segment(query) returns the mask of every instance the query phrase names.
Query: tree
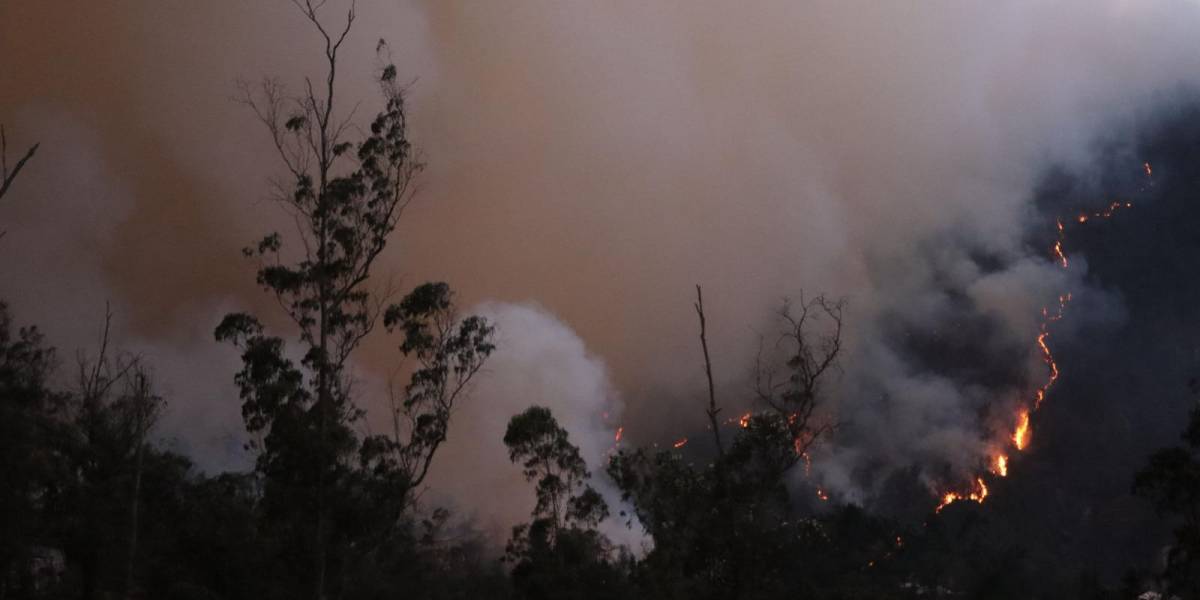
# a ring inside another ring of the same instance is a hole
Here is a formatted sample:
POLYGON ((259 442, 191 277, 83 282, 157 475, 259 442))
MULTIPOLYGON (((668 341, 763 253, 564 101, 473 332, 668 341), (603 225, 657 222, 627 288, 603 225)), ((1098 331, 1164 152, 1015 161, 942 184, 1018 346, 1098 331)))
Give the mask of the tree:
POLYGON ((493 343, 494 327, 481 317, 473 315, 459 320, 455 311, 452 292, 446 283, 435 282, 419 285, 400 302, 387 308, 383 320, 387 331, 402 333, 401 354, 414 362, 407 384, 398 391, 393 387, 389 390, 392 430, 389 435, 376 435, 365 437, 359 456, 360 465, 365 475, 365 500, 369 507, 383 511, 383 526, 395 525, 413 490, 424 482, 438 448, 447 438, 452 413, 457 402, 468 392, 470 383, 495 348, 493 343))
POLYGON ((1164 576, 1171 592, 1188 598, 1200 596, 1200 406, 1192 408, 1187 426, 1181 436, 1185 444, 1161 449, 1151 455, 1146 466, 1136 474, 1133 486, 1134 493, 1151 501, 1159 514, 1171 516, 1177 523, 1174 533, 1175 541, 1169 551, 1164 576))
POLYGON ((822 390, 830 374, 837 370, 841 352, 844 300, 831 301, 822 294, 806 301, 801 293, 800 301, 795 304, 786 299, 778 315, 784 325, 776 343, 776 348, 784 353, 782 364, 773 366, 764 358, 762 341, 755 367, 755 395, 758 402, 769 409, 767 418, 775 429, 785 432, 791 441, 790 461, 781 466, 786 470, 807 454, 810 447, 823 435, 832 430, 833 424, 817 423, 814 418, 822 390), (814 333, 813 329, 822 318, 830 322, 824 332, 814 333), (781 371, 787 374, 782 378, 778 375, 781 371))
POLYGON ((60 537, 64 541, 67 558, 81 566, 84 598, 98 597, 103 592, 122 590, 127 598, 136 592, 135 571, 140 530, 141 496, 147 454, 153 452, 147 439, 164 406, 164 399, 154 391, 149 370, 140 357, 111 349, 111 313, 107 311, 96 357, 90 358, 81 352, 78 357, 76 388, 67 396, 60 445, 69 475, 58 482, 54 512, 62 518, 60 537))
POLYGON ((510 420, 503 439, 513 463, 520 463, 527 481, 536 481, 536 501, 531 523, 516 526, 506 549, 506 560, 513 563, 513 582, 519 597, 532 599, 622 597, 622 578, 618 567, 611 562, 611 543, 594 528, 609 514, 607 504, 596 490, 586 483, 590 475, 577 447, 570 442, 568 432, 557 423, 549 409, 534 405, 510 420))
POLYGON ((338 30, 328 30, 317 14, 324 2, 292 0, 324 41, 325 76, 320 86, 306 78, 303 92, 293 99, 277 81, 266 80, 257 92, 243 83, 241 99, 265 125, 292 182, 277 184, 278 198, 297 223, 297 232, 287 240, 273 232, 244 253, 259 260, 257 282, 274 296, 298 332, 299 363, 290 359, 282 337, 269 335, 256 317, 240 313, 227 315, 215 331, 216 339, 232 342, 242 350, 243 368, 236 376, 247 430, 256 436, 257 470, 264 480, 264 514, 278 536, 279 551, 296 565, 294 575, 318 600, 340 585, 342 578, 326 575, 377 541, 369 532, 388 531, 389 522, 364 523, 363 509, 377 517, 395 516, 407 503, 410 491, 423 480, 436 450, 446 436, 453 405, 492 350, 490 326, 482 318, 456 319, 448 285, 422 285, 397 305, 387 307, 390 290, 373 290, 369 284, 375 266, 412 195, 414 179, 423 167, 408 139, 405 99, 393 65, 384 66, 377 76, 385 104, 360 142, 346 140, 354 115, 340 116, 335 105, 338 56, 356 18, 353 5, 338 30), (387 329, 403 331, 402 354, 415 356, 420 363, 394 412, 412 427, 388 437, 360 438, 351 425, 365 414, 356 401, 348 361, 382 316, 387 329), (389 500, 386 510, 373 505, 368 500, 389 500))
POLYGON ((721 411, 714 388, 701 289, 697 286, 695 309, 698 316, 708 394, 705 410, 715 440, 717 456, 699 466, 670 450, 651 452, 644 449, 617 452, 607 468, 638 520, 654 540, 654 547, 639 564, 637 577, 647 595, 664 598, 741 598, 776 597, 802 590, 794 560, 785 557, 798 555, 821 534, 813 521, 798 514, 789 499, 784 477, 831 426, 818 423, 815 416, 826 378, 835 371, 841 348, 842 303, 828 301, 822 296, 800 303, 797 312, 786 302, 779 314, 784 326, 772 355, 783 355, 776 366, 761 353, 755 369, 755 399, 763 409, 743 416, 731 444, 723 442, 716 416, 721 411), (824 331, 814 331, 819 315, 831 321, 824 331))
POLYGON ((55 351, 46 345, 40 332, 34 326, 13 331, 12 319, 6 304, 0 302, 0 598, 8 597, 8 592, 23 593, 28 585, 19 574, 27 573, 32 548, 44 538, 43 493, 61 473, 60 463, 54 449, 58 416, 62 409, 63 397, 49 389, 48 382, 55 365, 55 351))

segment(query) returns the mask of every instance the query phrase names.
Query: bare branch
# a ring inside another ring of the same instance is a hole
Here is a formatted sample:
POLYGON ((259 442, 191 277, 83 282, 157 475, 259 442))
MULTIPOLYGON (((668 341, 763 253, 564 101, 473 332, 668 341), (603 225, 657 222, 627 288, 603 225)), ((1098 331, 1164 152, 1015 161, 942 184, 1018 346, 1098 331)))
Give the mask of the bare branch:
POLYGON ((694 305, 700 324, 700 338, 705 364, 705 372, 707 380, 709 397, 709 403, 706 411, 714 437, 719 457, 724 454, 719 425, 717 417, 720 411, 715 402, 715 387, 713 381, 711 361, 706 338, 706 320, 704 312, 701 286, 696 284, 697 300, 694 305))
POLYGON ((40 145, 36 143, 26 151, 26 152, 17 162, 10 173, 7 163, 7 142, 5 133, 2 125, 0 125, 0 198, 4 197, 13 182, 26 163, 34 156, 40 145))
POLYGON ((820 397, 822 387, 830 372, 837 370, 842 348, 842 336, 844 300, 830 301, 823 294, 807 301, 802 294, 798 303, 794 304, 786 300, 777 315, 785 326, 776 343, 776 349, 783 348, 784 355, 782 365, 772 367, 763 356, 764 343, 761 339, 755 366, 755 394, 758 400, 784 419, 792 438, 796 457, 802 456, 823 435, 834 429, 832 424, 813 425, 813 419, 820 397), (832 323, 816 334, 811 330, 815 322, 824 318, 832 323), (775 374, 780 368, 788 374, 784 380, 776 381, 775 374))

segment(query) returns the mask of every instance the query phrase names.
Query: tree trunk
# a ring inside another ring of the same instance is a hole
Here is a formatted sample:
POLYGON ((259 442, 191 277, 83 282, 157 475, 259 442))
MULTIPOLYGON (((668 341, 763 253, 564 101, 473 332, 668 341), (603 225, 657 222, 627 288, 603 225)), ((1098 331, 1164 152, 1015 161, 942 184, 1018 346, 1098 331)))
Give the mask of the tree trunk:
POLYGON ((140 438, 136 456, 135 473, 133 491, 131 500, 129 545, 126 569, 125 596, 128 599, 132 597, 134 577, 134 567, 138 541, 140 492, 143 468, 144 444, 144 434, 140 438))

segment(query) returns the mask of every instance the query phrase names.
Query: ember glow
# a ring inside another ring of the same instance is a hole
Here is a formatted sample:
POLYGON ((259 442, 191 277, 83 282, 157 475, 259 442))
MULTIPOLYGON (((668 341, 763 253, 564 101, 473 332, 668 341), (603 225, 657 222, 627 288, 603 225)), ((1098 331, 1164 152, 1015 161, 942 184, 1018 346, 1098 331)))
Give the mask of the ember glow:
POLYGON ((684 447, 688 442, 688 437, 683 437, 673 443, 673 448, 678 449, 684 447))
POLYGON ((1068 268, 1068 261, 1063 251, 1062 244, 1062 240, 1059 240, 1054 243, 1053 250, 1054 254, 1061 264, 1062 268, 1068 268))

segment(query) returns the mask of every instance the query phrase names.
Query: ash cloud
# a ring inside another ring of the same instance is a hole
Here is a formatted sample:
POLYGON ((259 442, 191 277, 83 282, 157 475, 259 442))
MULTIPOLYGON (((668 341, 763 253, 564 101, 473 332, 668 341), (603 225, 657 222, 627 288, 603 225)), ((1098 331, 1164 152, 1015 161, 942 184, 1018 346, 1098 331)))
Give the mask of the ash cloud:
MULTIPOLYGON (((1042 373, 1031 343, 1040 307, 1062 290, 1077 292, 1072 318, 1111 325, 1123 317, 1119 296, 1080 269, 1055 270, 1035 234, 1053 225, 1032 198, 1047 164, 1088 174, 1095 142, 1164 107, 1161 90, 1197 83, 1200 56, 1193 51, 1200 5, 1109 2, 1007 3, 1000 5, 763 2, 740 8, 692 3, 608 4, 397 2, 359 2, 360 25, 347 54, 342 96, 370 111, 372 50, 381 36, 391 40, 400 73, 412 79, 414 134, 431 167, 384 266, 406 282, 444 278, 460 291, 463 306, 491 300, 518 348, 556 328, 501 304, 534 299, 579 336, 587 355, 602 358, 626 404, 624 419, 635 442, 668 442, 701 422, 702 379, 691 304, 692 284, 704 283, 719 385, 731 406, 740 403, 762 324, 779 298, 806 290, 848 297, 846 371, 827 408, 847 425, 814 467, 844 497, 867 502, 891 473, 914 468, 928 485, 972 470, 997 437, 995 421, 1042 373)), ((235 78, 270 73, 292 82, 318 66, 316 39, 286 2, 107 4, 0 3, 0 114, 23 139, 44 141, 1 215, 6 228, 0 296, 12 299, 19 317, 46 325, 62 348, 85 345, 74 333, 110 298, 122 316, 122 335, 146 347, 189 415, 174 422, 215 465, 238 413, 230 381, 229 355, 209 346, 210 317, 229 307, 271 309, 237 250, 264 231, 290 226, 265 197, 274 155, 250 114, 228 101, 235 78), (187 431, 183 423, 212 423, 214 431, 187 431)), ((479 386, 476 402, 495 407, 525 404, 526 397, 558 398, 587 416, 599 395, 560 395, 564 388, 598 389, 596 369, 566 367, 538 390, 479 386)), ((384 377, 396 360, 391 340, 372 343, 356 367, 367 377, 384 377)), ((466 469, 486 451, 466 436, 440 470, 466 469)), ((571 416, 572 433, 588 440, 599 433, 571 416)))

